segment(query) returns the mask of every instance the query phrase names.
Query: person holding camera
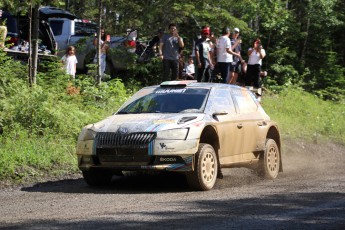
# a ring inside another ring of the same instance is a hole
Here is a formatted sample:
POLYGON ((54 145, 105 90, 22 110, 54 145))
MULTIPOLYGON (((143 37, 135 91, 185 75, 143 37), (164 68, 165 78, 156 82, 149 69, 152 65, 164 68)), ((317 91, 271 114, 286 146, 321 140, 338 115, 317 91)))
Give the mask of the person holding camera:
POLYGON ((168 28, 169 28, 169 32, 168 34, 164 34, 160 40, 159 49, 159 56, 160 58, 163 62, 163 75, 162 80, 165 81, 174 80, 178 79, 179 69, 179 59, 181 50, 184 48, 184 43, 182 38, 178 33, 176 24, 172 23, 171 23, 168 28))
POLYGON ((247 71, 245 79, 245 85, 248 86, 252 86, 256 88, 260 88, 261 87, 260 78, 260 74, 261 70, 262 60, 266 55, 265 51, 262 47, 260 39, 257 38, 253 43, 253 47, 249 48, 248 53, 248 58, 249 56, 247 67, 247 71))

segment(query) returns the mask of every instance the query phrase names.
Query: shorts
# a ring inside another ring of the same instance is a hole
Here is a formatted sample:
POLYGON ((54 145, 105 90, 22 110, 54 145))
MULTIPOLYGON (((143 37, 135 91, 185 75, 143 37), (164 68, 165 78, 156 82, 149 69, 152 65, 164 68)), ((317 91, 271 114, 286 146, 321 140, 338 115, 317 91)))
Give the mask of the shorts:
POLYGON ((236 63, 234 62, 232 62, 230 68, 230 72, 234 72, 239 73, 241 72, 241 63, 240 61, 236 63))

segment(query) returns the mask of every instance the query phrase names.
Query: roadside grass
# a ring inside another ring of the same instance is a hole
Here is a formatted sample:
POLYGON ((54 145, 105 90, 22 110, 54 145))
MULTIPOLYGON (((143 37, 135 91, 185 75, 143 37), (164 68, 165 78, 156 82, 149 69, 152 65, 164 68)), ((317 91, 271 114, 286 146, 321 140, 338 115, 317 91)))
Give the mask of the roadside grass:
POLYGON ((324 140, 341 143, 345 144, 345 103, 337 103, 330 101, 324 101, 315 96, 297 88, 289 87, 279 94, 271 94, 265 95, 262 104, 265 110, 270 116, 274 120, 278 122, 280 126, 282 135, 294 138, 301 138, 314 141, 324 140))
POLYGON ((0 137, 0 180, 4 183, 11 183, 18 184, 32 181, 38 178, 57 177, 78 172, 76 156, 75 155, 75 141, 70 139, 56 139, 44 137, 28 138, 25 132, 24 132, 12 138, 8 137, 0 137))

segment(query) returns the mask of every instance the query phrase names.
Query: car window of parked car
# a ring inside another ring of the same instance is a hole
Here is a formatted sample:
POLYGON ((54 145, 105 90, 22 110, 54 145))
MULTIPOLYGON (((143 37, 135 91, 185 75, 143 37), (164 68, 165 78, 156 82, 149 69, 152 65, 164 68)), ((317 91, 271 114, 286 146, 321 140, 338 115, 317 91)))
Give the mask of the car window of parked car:
POLYGON ((58 36, 62 34, 63 27, 64 21, 58 20, 50 20, 49 23, 52 30, 55 36, 58 36))
POLYGON ((95 35, 93 34, 97 33, 97 25, 95 23, 81 22, 75 22, 75 35, 78 36, 86 36, 95 35))

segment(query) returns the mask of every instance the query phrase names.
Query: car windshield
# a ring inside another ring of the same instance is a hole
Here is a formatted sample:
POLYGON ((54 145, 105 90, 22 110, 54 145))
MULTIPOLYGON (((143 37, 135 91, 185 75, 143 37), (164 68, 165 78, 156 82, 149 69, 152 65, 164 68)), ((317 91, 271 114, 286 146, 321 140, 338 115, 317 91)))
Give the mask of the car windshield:
POLYGON ((150 93, 138 98, 126 105, 121 109, 119 110, 118 114, 139 113, 199 113, 203 112, 206 102, 207 97, 210 89, 200 88, 158 88, 150 93))

